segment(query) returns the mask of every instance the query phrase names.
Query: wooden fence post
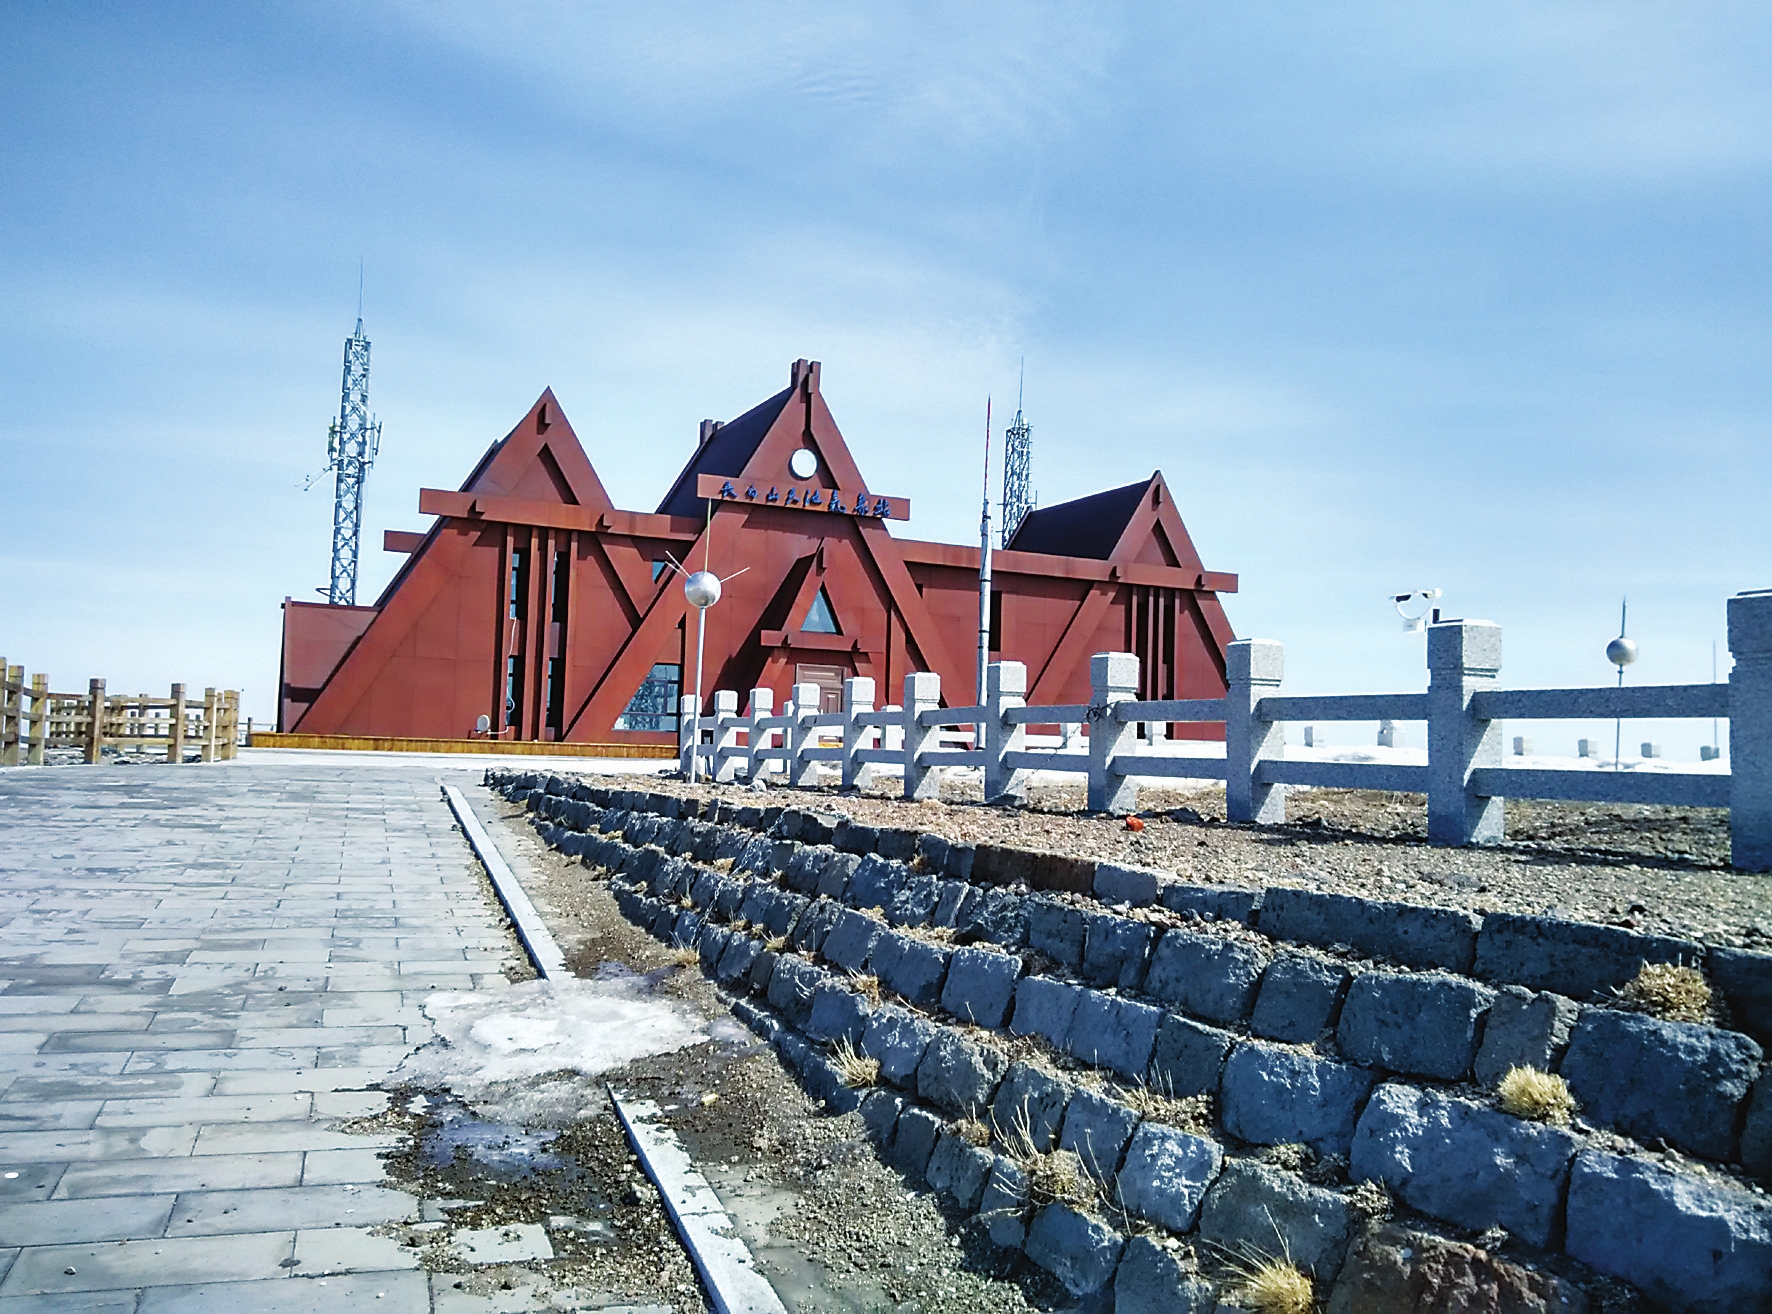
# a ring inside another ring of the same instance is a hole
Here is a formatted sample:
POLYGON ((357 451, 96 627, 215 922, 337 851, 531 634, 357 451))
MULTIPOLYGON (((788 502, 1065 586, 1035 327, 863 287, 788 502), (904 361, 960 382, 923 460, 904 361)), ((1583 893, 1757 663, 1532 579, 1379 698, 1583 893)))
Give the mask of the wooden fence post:
POLYGON ((212 687, 207 687, 204 696, 203 732, 200 751, 200 760, 205 763, 212 763, 215 759, 217 720, 217 701, 216 690, 212 687))
POLYGON ((170 712, 171 724, 166 759, 170 763, 182 763, 185 743, 185 702, 186 686, 181 683, 173 683, 170 690, 172 705, 170 712))
POLYGON ((0 765, 17 766, 20 760, 20 744, 24 737, 23 716, 23 690, 24 670, 22 666, 10 666, 0 656, 0 674, 4 679, 3 701, 0 705, 0 765))
POLYGON ((225 693, 226 732, 223 744, 224 760, 233 760, 237 756, 238 744, 239 703, 240 699, 238 691, 229 690, 225 693))
POLYGON ((49 692, 48 677, 41 673, 32 677, 32 705, 33 713, 31 738, 27 759, 29 765, 43 766, 48 729, 49 709, 49 692))
POLYGON ((88 709, 89 713, 84 759, 87 764, 96 764, 101 760, 107 714, 106 682, 102 679, 92 679, 89 683, 88 709))

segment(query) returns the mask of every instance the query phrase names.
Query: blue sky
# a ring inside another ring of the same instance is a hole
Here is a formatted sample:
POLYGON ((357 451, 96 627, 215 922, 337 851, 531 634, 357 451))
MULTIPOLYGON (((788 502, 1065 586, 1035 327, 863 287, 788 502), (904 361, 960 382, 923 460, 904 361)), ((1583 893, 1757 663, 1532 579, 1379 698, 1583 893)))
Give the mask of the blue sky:
MULTIPOLYGON (((976 534, 978 437, 987 392, 1004 414, 1025 355, 1036 487, 1046 503, 1165 471, 1208 566, 1242 575, 1228 609, 1238 633, 1282 639, 1295 692, 1420 688, 1421 640, 1401 633, 1387 595, 1435 584, 1449 611, 1503 624, 1509 685, 1609 682, 1603 651, 1628 593, 1644 683, 1706 679, 1729 593, 1772 584, 1767 443, 1772 352, 1772 10, 1745 4, 1205 5, 85 5, 0 7, 0 290, 0 446, 8 594, 0 650, 67 687, 104 673, 114 688, 243 685, 249 712, 272 714, 281 598, 311 597, 327 576, 331 486, 300 487, 321 465, 363 258, 383 456, 369 483, 364 538, 418 526, 417 487, 452 486, 551 384, 619 504, 650 509, 693 444, 701 417, 728 418, 784 385, 795 356, 822 359, 826 393, 871 482, 914 499, 913 536, 964 541, 976 534)), ((1709 725, 1650 727, 1675 756, 1692 756, 1709 725)), ((395 559, 368 551, 360 595, 374 597, 395 559)), ((1540 748, 1570 752, 1581 726, 1537 728, 1540 748)))

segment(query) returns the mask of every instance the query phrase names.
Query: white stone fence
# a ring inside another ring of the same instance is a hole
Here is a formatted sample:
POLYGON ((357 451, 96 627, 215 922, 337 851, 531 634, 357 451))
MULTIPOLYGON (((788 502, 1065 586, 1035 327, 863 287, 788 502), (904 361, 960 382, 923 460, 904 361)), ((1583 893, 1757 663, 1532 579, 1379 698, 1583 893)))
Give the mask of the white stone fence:
POLYGON ((1018 800, 1033 770, 1085 774, 1089 809, 1118 814, 1136 811, 1138 778, 1224 779, 1229 820, 1269 825, 1284 822, 1286 785, 1402 791, 1427 795, 1429 841, 1457 845, 1495 843, 1503 837, 1504 798, 1522 798, 1729 808, 1735 867, 1772 870, 1772 590, 1740 594, 1728 601, 1729 648, 1735 662, 1728 683, 1523 690, 1500 689, 1501 629, 1487 621, 1453 621, 1428 627, 1428 689, 1418 694, 1282 696, 1283 648, 1273 640, 1239 640, 1227 648, 1228 697, 1202 700, 1138 700, 1138 658, 1126 653, 1098 653, 1091 660, 1091 698, 1088 704, 1028 706, 1025 665, 1004 661, 988 667, 986 704, 943 708, 938 674, 907 675, 902 707, 875 708, 875 681, 864 676, 845 680, 843 711, 821 712, 818 685, 798 684, 782 716, 773 715, 773 691, 752 690, 748 714, 740 716, 736 692, 715 692, 712 716, 703 718, 693 695, 681 701, 681 766, 723 782, 779 769, 796 786, 815 785, 818 763, 839 764, 844 788, 854 788, 869 765, 902 768, 906 799, 935 797, 941 767, 981 767, 987 801, 1018 800), (1729 773, 1516 768, 1503 766, 1503 722, 1507 719, 1728 718, 1731 744, 1729 773), (1426 721, 1427 765, 1287 760, 1284 756, 1285 722, 1426 721), (1226 727, 1225 757, 1182 756, 1139 748, 1138 725, 1217 721, 1226 727), (1058 748, 1029 747, 1027 729, 1056 724, 1066 731, 1058 748), (950 745, 955 727, 976 727, 965 746, 950 745), (1077 751, 1076 725, 1087 726, 1086 745, 1077 751))

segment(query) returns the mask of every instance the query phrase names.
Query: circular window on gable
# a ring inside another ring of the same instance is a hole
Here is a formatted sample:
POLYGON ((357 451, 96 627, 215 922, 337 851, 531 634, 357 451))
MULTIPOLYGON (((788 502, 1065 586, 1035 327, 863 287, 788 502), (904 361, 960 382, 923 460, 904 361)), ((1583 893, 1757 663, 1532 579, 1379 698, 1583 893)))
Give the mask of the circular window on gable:
POLYGON ((812 478, 817 472, 819 462, 816 454, 812 449, 803 447, 794 452, 790 458, 789 465, 790 471, 796 478, 804 480, 812 478))

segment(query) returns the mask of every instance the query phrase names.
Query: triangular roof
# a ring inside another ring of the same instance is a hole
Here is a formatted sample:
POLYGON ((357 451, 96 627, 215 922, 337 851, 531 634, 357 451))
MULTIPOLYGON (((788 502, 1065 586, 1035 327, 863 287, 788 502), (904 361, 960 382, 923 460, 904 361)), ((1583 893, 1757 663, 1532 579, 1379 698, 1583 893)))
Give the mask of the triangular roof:
POLYGON ((1107 560, 1136 512, 1151 481, 1146 480, 1028 512, 1006 546, 1010 550, 1107 560))
POLYGON ((657 508, 659 514, 693 517, 705 515, 705 502, 697 493, 697 475, 712 474, 731 479, 742 473, 795 391, 791 386, 769 398, 732 421, 718 426, 701 444, 657 508))

